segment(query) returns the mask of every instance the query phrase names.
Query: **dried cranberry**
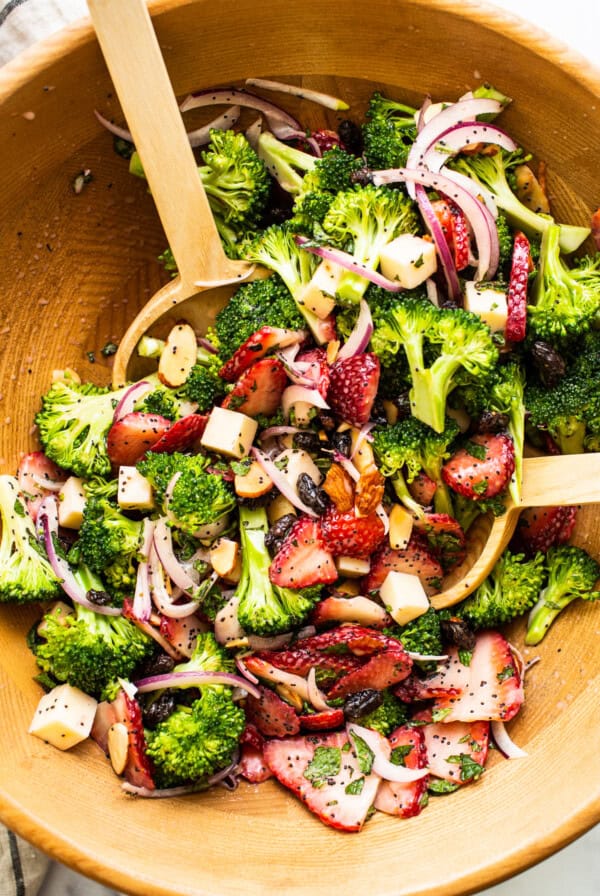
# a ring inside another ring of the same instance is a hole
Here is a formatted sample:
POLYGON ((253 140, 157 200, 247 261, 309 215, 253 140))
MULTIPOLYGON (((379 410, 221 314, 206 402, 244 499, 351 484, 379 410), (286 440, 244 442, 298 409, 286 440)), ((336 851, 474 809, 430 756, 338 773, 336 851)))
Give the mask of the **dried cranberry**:
POLYGON ((329 505, 329 498, 326 492, 317 485, 309 474, 305 473, 301 473, 298 477, 296 484, 297 491, 300 498, 306 505, 320 515, 326 512, 329 505))
POLYGON ((296 514, 290 513, 279 518, 270 528, 265 537, 265 545, 271 556, 275 556, 281 547, 284 540, 288 532, 297 519, 296 514))
POLYGON ((566 368, 565 362, 561 355, 550 345, 543 341, 539 340, 533 343, 531 350, 532 359, 539 377, 543 385, 547 388, 551 388, 555 387, 565 374, 566 368))
POLYGON ((344 702, 343 709, 346 720, 352 722, 356 722, 382 705, 383 701, 383 696, 381 691, 374 689, 363 689, 347 696, 344 702))

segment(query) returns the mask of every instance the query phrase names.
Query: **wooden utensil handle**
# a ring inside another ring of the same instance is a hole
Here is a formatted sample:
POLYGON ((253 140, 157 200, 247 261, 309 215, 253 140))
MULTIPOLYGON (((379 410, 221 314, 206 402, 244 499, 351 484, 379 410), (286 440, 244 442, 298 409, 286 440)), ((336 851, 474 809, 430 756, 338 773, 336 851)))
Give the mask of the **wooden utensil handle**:
POLYGON ((140 155, 158 212, 184 284, 192 285, 197 281, 219 280, 223 275, 225 256, 194 158, 162 55, 145 2, 141 0, 88 0, 88 7, 100 45, 136 147, 140 155), (148 121, 155 123, 153 129, 148 128, 148 121))
POLYGON ((523 462, 523 481, 521 507, 600 503, 600 452, 587 454, 525 458, 523 462))

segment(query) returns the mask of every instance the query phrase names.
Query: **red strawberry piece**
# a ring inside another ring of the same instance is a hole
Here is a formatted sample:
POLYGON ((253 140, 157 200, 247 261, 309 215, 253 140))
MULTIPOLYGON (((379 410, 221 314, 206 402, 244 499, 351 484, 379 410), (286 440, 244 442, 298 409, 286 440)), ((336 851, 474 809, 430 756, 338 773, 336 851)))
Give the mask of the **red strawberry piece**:
POLYGON ((507 296, 507 319, 505 329, 505 337, 508 342, 522 342, 526 335, 527 299, 528 279, 532 262, 529 242, 526 236, 520 231, 515 234, 513 246, 511 270, 507 296))
POLYGON ((128 750, 126 766, 123 773, 126 780, 132 785, 151 789, 155 788, 153 777, 153 763, 146 753, 146 743, 140 706, 136 700, 128 696, 124 690, 120 690, 113 703, 116 712, 117 720, 126 726, 128 733, 128 750))
POLYGON ((107 434, 107 450, 108 456, 114 466, 127 465, 135 465, 145 454, 172 426, 172 421, 159 415, 139 412, 131 412, 112 424, 107 434))
POLYGON ((192 413, 181 418, 172 424, 168 430, 152 445, 148 451, 158 453, 171 453, 184 451, 194 446, 195 442, 200 439, 204 432, 209 415, 204 415, 192 413))
POLYGON ((539 507, 527 508, 521 512, 517 526, 510 545, 511 550, 524 553, 529 556, 539 552, 546 553, 549 548, 566 542, 570 537, 575 523, 577 508, 568 506, 550 506, 548 507, 539 507))
POLYGON ((332 555, 324 544, 320 522, 308 516, 301 516, 292 526, 286 536, 280 549, 274 557, 269 570, 269 576, 274 585, 295 589, 299 589, 322 583, 327 584, 334 582, 338 575, 332 555))
POLYGON ((503 492, 508 485, 515 468, 515 453, 513 440, 506 434, 483 433, 474 435, 467 444, 452 455, 442 468, 442 477, 445 483, 456 492, 470 499, 475 500, 495 497, 503 492))
POLYGON ((260 733, 267 736, 283 737, 287 735, 297 734, 301 728, 298 716, 293 707, 280 698, 275 692, 268 688, 260 686, 261 697, 257 698, 249 694, 246 700, 246 716, 249 722, 255 725, 260 733))
POLYGON ((159 630, 161 635, 183 656, 188 658, 192 655, 198 635, 199 634, 208 630, 209 626, 195 613, 179 619, 165 616, 161 616, 159 630))
MULTIPOLYGON (((404 818, 413 817, 419 814, 427 803, 427 782, 429 778, 425 777, 413 782, 405 783, 382 781, 376 796, 375 807, 379 811, 404 818)), ((409 769, 417 769, 424 768, 427 764, 427 756, 422 728, 404 725, 395 729, 388 738, 392 751, 397 750, 402 758, 402 764, 409 769)))
POLYGON ((366 773, 362 770, 353 745, 344 731, 325 735, 311 735, 270 741, 265 745, 264 754, 265 760, 279 782, 296 794, 309 809, 324 823, 336 829, 348 832, 357 832, 362 828, 375 798, 380 779, 372 772, 366 773))
POLYGON ((413 528, 424 534, 434 554, 439 560, 446 574, 464 560, 466 549, 466 540, 464 531, 458 521, 447 514, 441 513, 425 513, 422 518, 415 519, 413 528))
POLYGON ((251 783, 261 783, 273 775, 264 760, 263 753, 265 741, 263 737, 253 724, 247 724, 240 739, 241 752, 239 766, 239 774, 251 783))
POLYGON ((408 485, 408 489, 412 497, 420 504, 425 507, 432 506, 434 498, 438 485, 423 472, 419 472, 412 481, 408 485))
POLYGON ((426 763, 432 775, 458 785, 463 785, 474 782, 481 774, 487 758, 489 745, 489 721, 457 722, 433 722, 431 710, 425 710, 416 714, 412 720, 424 723, 421 729, 423 734, 427 758, 426 763))
POLYGON ((365 593, 377 592, 390 571, 404 572, 418 576, 427 594, 432 595, 439 591, 443 574, 443 568, 439 561, 433 554, 425 538, 419 532, 413 532, 406 548, 402 550, 392 549, 387 543, 382 545, 371 558, 371 568, 369 574, 361 581, 361 590, 365 593))
POLYGON ((219 375, 229 382, 234 382, 250 367, 269 352, 303 341, 306 335, 305 331, 296 331, 287 329, 264 326, 253 334, 238 348, 234 354, 219 371, 219 375))
POLYGON ((304 365, 309 365, 303 374, 312 380, 321 396, 326 400, 330 384, 331 375, 325 349, 318 348, 301 353, 296 359, 296 363, 304 365))
POLYGON ((439 714, 445 724, 456 721, 463 722, 494 720, 508 721, 515 716, 523 702, 524 696, 520 675, 509 642, 498 632, 486 631, 478 634, 469 665, 465 666, 460 659, 457 647, 448 648, 448 659, 439 663, 436 674, 425 679, 429 686, 438 686, 449 689, 447 694, 437 697, 433 706, 434 717, 439 714), (449 692, 457 689, 458 694, 449 692))
POLYGON ((311 668, 315 668, 319 680, 319 687, 323 687, 323 682, 330 684, 345 673, 358 667, 362 663, 357 657, 350 655, 329 655, 325 652, 321 653, 318 649, 307 649, 303 646, 297 646, 280 651, 263 650, 244 658, 244 662, 248 670, 256 676, 268 681, 274 681, 277 677, 277 670, 297 675, 306 678, 311 668))
POLYGON ((318 627, 333 622, 341 623, 352 622, 380 629, 392 624, 392 619, 381 605, 363 596, 350 597, 338 596, 331 596, 320 601, 315 608, 311 617, 312 624, 318 627))
POLYGON ((334 505, 330 505, 325 513, 321 518, 321 528, 324 545, 334 556, 367 557, 379 546, 385 537, 385 531, 383 523, 377 514, 373 512, 363 517, 357 517, 354 510, 343 512, 338 511, 334 505))
POLYGON ((283 363, 275 358, 263 358, 244 371, 232 390, 222 403, 222 407, 237 411, 253 417, 263 414, 269 416, 275 413, 280 405, 283 392, 288 384, 287 376, 283 363))
POLYGON ((300 716, 300 725, 302 730, 310 731, 329 730, 339 728, 345 724, 344 710, 338 707, 300 716))
POLYGON ((334 414, 343 420, 357 427, 362 427, 369 420, 379 384, 380 372, 380 365, 377 356, 372 353, 363 353, 347 359, 336 362, 331 369, 331 378, 328 396, 328 401, 334 414))
POLYGON ((17 478, 19 485, 19 490, 25 502, 28 512, 35 523, 40 504, 46 496, 57 493, 57 485, 64 484, 68 475, 41 451, 25 454, 20 460, 17 472, 17 478))
POLYGON ((452 252, 457 272, 463 269, 469 265, 469 232, 466 220, 460 209, 454 203, 442 198, 431 203, 449 248, 452 252))
POLYGON ((563 523, 556 539, 556 544, 566 544, 570 539, 573 533, 576 524, 578 511, 578 506, 563 506, 563 523))
POLYGON ((312 137, 317 143, 322 153, 335 148, 343 148, 341 140, 337 132, 329 129, 320 129, 312 132, 312 137))
POLYGON ((412 663, 400 642, 390 639, 396 642, 385 649, 371 657, 362 666, 339 679, 328 692, 328 697, 332 699, 340 698, 364 689, 370 689, 383 690, 400 682, 410 674, 412 663))

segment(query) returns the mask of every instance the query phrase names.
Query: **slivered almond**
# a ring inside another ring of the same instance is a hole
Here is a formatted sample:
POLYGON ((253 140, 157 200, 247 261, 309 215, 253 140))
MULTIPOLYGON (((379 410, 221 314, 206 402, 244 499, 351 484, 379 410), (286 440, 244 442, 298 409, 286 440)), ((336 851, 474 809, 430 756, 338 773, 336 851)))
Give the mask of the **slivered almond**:
POLYGON ((264 495, 273 488, 273 483, 264 471, 260 464, 256 461, 252 461, 243 475, 236 474, 234 480, 234 488, 237 495, 244 498, 256 498, 264 495))
POLYGON ((113 769, 117 775, 121 775, 125 768, 127 762, 128 750, 128 731, 126 725, 121 722, 116 722, 111 725, 108 731, 107 739, 109 756, 113 769))
POLYGON ((158 376, 162 383, 170 387, 179 387, 186 381, 197 359, 197 342, 195 332, 189 324, 181 322, 171 329, 160 357, 158 369, 158 376))
POLYGON ((389 514, 389 539, 390 547, 394 550, 404 550, 407 546, 412 532, 413 524, 413 517, 406 508, 399 504, 394 504, 389 514))
POLYGON ((388 424, 392 425, 396 423, 399 415, 398 408, 392 401, 388 400, 384 400, 383 405, 386 418, 388 424))
MULTIPOLYGON (((528 165, 520 165, 514 168, 515 184, 515 192, 520 201, 528 208, 537 213, 549 214, 550 210, 550 203, 542 185, 531 169, 528 165)), ((542 178, 545 179, 545 171, 542 178)))
POLYGON ((333 340, 328 343, 326 351, 326 359, 328 364, 331 365, 335 362, 340 348, 340 340, 333 340))
POLYGON ((220 538, 210 550, 210 562, 215 572, 221 577, 225 577, 232 572, 236 564, 239 551, 239 545, 236 541, 225 538, 220 538))

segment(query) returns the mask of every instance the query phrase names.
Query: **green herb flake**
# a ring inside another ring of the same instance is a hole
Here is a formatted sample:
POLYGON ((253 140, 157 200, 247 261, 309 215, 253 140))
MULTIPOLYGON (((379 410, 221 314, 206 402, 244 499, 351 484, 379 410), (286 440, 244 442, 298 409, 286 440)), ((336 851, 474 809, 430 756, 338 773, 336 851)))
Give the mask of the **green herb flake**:
POLYGON ((507 665, 496 675, 497 679, 499 683, 511 678, 515 675, 515 668, 511 665, 507 665))
POLYGON ((470 755, 462 753, 461 754, 448 757, 447 762, 460 766, 460 778, 462 782, 476 780, 482 775, 485 770, 482 765, 474 761, 470 755))
POLYGON ((248 458, 240 461, 231 461, 230 465, 231 469, 237 477, 238 476, 243 477, 247 475, 251 467, 251 462, 248 458))
POLYGON ((369 774, 371 771, 374 759, 374 753, 364 740, 354 732, 352 732, 352 738, 359 768, 363 774, 369 774))
POLYGON ((467 452, 473 457, 477 459, 482 461, 486 459, 487 452, 485 446, 480 445, 471 441, 467 441, 464 447, 467 452))
POLYGON ((413 748, 413 744, 407 744, 398 746, 392 749, 390 756, 390 763, 401 766, 405 766, 405 758, 409 755, 413 748))
POLYGON ((326 747, 320 746, 315 749, 313 757, 304 772, 304 777, 312 783, 313 787, 320 788, 324 786, 328 779, 337 776, 341 769, 341 751, 339 747, 326 747))
POLYGON ((364 787, 365 780, 364 776, 351 782, 347 785, 345 789, 345 793, 349 795, 360 795, 364 787))

